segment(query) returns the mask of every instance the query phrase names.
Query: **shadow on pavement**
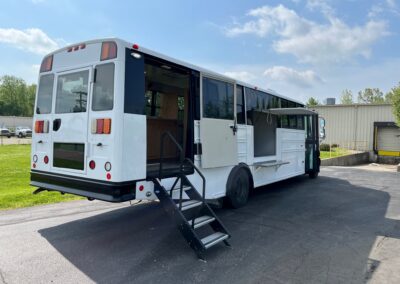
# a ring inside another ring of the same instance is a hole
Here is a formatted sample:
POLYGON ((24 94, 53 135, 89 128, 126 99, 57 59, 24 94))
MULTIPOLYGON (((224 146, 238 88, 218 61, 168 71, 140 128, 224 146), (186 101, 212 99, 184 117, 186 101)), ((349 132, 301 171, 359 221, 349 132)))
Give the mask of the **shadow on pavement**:
POLYGON ((369 260, 369 254, 375 243, 377 236, 400 238, 400 221, 385 218, 390 197, 387 192, 352 185, 344 180, 328 177, 321 177, 316 180, 310 180, 306 177, 300 177, 268 186, 253 193, 246 207, 235 210, 221 209, 216 212, 233 236, 231 240, 232 248, 219 245, 206 253, 207 263, 199 261, 164 212, 158 203, 144 204, 125 208, 41 230, 41 235, 68 260, 95 282, 161 282, 165 283, 198 282, 229 282, 234 283, 269 282, 363 282, 369 278, 380 262, 369 260))

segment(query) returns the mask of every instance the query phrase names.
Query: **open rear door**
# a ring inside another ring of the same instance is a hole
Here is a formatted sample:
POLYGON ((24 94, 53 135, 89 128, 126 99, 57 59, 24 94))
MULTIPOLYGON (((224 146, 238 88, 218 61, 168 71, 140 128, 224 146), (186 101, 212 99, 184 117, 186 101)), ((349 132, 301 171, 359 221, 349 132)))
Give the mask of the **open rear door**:
POLYGON ((235 86, 233 82, 228 82, 208 77, 202 77, 201 82, 202 104, 202 112, 200 124, 200 136, 202 147, 201 164, 203 168, 210 168, 237 165, 238 161, 236 133, 237 129, 236 125, 235 96, 235 86))

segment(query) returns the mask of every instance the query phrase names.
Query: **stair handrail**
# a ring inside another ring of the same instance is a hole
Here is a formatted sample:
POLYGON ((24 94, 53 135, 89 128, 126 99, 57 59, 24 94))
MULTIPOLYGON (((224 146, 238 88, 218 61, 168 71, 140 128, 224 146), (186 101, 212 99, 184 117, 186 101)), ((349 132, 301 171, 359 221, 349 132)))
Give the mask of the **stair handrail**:
POLYGON ((206 180, 204 176, 198 167, 194 164, 192 160, 188 158, 186 158, 182 161, 181 166, 181 172, 183 175, 183 166, 185 162, 188 162, 193 168, 198 173, 202 180, 202 200, 204 204, 205 202, 205 194, 206 180))
POLYGON ((180 156, 180 161, 182 164, 183 160, 183 149, 173 136, 170 131, 165 131, 161 136, 160 151, 160 155, 159 174, 159 178, 162 179, 162 166, 164 158, 164 142, 166 137, 169 137, 171 140, 175 145, 178 148, 180 156))

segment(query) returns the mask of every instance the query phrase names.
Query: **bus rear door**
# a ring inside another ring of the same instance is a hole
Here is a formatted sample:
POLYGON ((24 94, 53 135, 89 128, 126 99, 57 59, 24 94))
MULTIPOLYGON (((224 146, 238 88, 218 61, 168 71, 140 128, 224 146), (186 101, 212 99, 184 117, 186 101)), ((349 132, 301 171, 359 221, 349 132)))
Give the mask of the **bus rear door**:
POLYGON ((88 124, 89 102, 91 87, 92 67, 76 69, 72 71, 60 72, 56 74, 56 87, 54 105, 54 114, 52 120, 50 132, 52 133, 53 151, 51 166, 52 171, 82 174, 86 174, 86 170, 88 151, 88 124))

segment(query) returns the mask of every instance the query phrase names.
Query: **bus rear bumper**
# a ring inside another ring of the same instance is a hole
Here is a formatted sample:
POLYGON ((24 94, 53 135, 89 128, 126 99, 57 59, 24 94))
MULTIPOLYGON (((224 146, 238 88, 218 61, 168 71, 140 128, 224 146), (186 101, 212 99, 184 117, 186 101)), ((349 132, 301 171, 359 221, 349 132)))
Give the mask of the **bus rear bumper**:
POLYGON ((125 182, 109 182, 89 179, 72 176, 56 174, 46 172, 31 170, 31 185, 37 187, 51 191, 58 191, 62 193, 68 193, 93 199, 96 199, 109 202, 122 202, 135 199, 135 187, 136 183, 135 181, 125 182))

